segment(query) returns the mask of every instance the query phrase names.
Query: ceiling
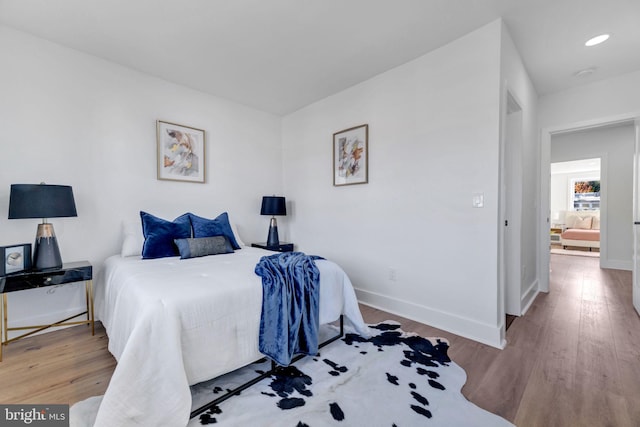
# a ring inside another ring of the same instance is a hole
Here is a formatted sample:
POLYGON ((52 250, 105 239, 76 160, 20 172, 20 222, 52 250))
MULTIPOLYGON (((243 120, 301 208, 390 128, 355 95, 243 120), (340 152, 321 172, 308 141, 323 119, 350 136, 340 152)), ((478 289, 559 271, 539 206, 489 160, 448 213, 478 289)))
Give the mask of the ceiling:
POLYGON ((284 115, 429 52, 500 17, 504 20, 540 95, 558 91, 640 69, 640 0, 256 0, 0 0, 0 23, 164 79, 279 115, 284 115), (587 39, 604 31, 612 34, 609 41, 592 48, 583 46, 587 39), (592 74, 579 77, 574 75, 579 70, 596 67, 592 74))
POLYGON ((589 159, 550 163, 550 170, 552 175, 557 174, 563 174, 574 173, 587 172, 600 171, 600 158, 592 158, 594 159, 589 159))

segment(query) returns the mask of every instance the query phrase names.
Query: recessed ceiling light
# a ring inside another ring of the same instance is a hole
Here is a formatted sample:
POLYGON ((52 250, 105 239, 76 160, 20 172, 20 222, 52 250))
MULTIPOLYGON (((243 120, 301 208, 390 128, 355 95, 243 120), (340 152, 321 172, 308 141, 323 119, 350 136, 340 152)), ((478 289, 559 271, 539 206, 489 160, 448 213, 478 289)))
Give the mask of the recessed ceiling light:
POLYGON ((592 38, 588 40, 585 44, 585 46, 591 47, 599 44, 609 39, 610 35, 608 34, 603 34, 592 38))

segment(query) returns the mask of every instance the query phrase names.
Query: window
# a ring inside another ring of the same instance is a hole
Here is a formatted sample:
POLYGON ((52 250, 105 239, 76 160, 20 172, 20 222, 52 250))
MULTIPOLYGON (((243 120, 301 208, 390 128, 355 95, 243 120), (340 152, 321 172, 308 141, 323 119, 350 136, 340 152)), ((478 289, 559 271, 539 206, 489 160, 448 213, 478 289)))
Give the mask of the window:
POLYGON ((590 210, 600 210, 600 180, 576 179, 572 179, 572 201, 571 210, 577 211, 590 210))

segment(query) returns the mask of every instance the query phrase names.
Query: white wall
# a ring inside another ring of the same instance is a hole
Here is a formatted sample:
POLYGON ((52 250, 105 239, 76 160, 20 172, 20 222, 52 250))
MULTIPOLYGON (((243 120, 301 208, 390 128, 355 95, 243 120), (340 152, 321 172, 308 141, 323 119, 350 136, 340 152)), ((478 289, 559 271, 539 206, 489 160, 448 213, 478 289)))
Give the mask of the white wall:
MULTIPOLYGON (((64 261, 90 260, 98 271, 106 256, 120 252, 122 219, 139 219, 139 211, 144 210, 170 220, 188 210, 209 218, 227 210, 246 242, 265 240, 269 220, 259 216, 261 196, 282 192, 281 118, 188 89, 40 39, 0 26, 0 55, 3 59, 0 69, 0 108, 2 159, 0 174, 0 211, 7 212, 10 183, 46 183, 72 185, 77 205, 78 218, 52 219, 64 261), (207 181, 204 185, 156 180, 156 137, 155 123, 158 118, 206 130, 206 155, 207 181)), ((42 313, 40 321, 59 320, 59 314, 83 306, 83 294, 76 285, 9 294, 10 327, 42 313)), ((0 218, 0 244, 33 243, 38 220, 9 220, 4 213, 0 218)), ((282 221, 281 237, 288 238, 286 221, 282 221)))
POLYGON ((353 281, 359 298, 369 304, 497 346, 501 344, 499 335, 497 281, 497 236, 500 75, 500 45, 501 23, 496 21, 442 48, 289 115, 283 121, 285 196, 295 201, 294 214, 286 219, 291 222, 292 238, 303 251, 322 255, 341 264, 353 281), (369 184, 341 187, 332 186, 332 133, 364 123, 369 124, 369 184), (472 208, 472 193, 484 192, 485 208, 472 208), (390 268, 395 271, 396 279, 391 281, 390 268))
POLYGON ((601 197, 607 200, 601 207, 602 214, 601 267, 631 270, 633 250, 633 162, 635 135, 635 127, 631 124, 618 126, 599 128, 577 132, 553 135, 551 139, 551 161, 556 162, 601 157, 601 197))
POLYGON ((620 115, 640 113, 640 71, 638 71, 613 78, 574 88, 569 90, 541 96, 539 100, 539 128, 562 126, 593 120, 614 117, 620 115))

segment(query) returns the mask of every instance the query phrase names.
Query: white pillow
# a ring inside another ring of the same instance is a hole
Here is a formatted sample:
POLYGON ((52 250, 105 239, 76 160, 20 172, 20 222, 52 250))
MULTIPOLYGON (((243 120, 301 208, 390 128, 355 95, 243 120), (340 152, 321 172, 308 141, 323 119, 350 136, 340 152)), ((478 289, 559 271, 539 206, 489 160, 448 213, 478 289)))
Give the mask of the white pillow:
POLYGON ((230 223, 235 239, 239 246, 246 246, 246 244, 241 239, 236 226, 235 223, 230 223))
POLYGON ((592 220, 591 229, 596 230, 600 230, 600 220, 599 216, 594 215, 592 218, 592 220))
POLYGON ((576 228, 575 226, 576 222, 581 218, 576 214, 572 213, 571 214, 567 214, 565 218, 565 224, 566 228, 576 228))
POLYGON ((121 252, 121 257, 137 256, 141 256, 144 242, 144 239, 142 231, 141 220, 139 219, 136 221, 123 221, 122 225, 123 235, 124 236, 121 252))
POLYGON ((575 222, 574 228, 579 229, 591 229, 592 222, 592 218, 591 216, 587 216, 585 217, 580 219, 575 222))

